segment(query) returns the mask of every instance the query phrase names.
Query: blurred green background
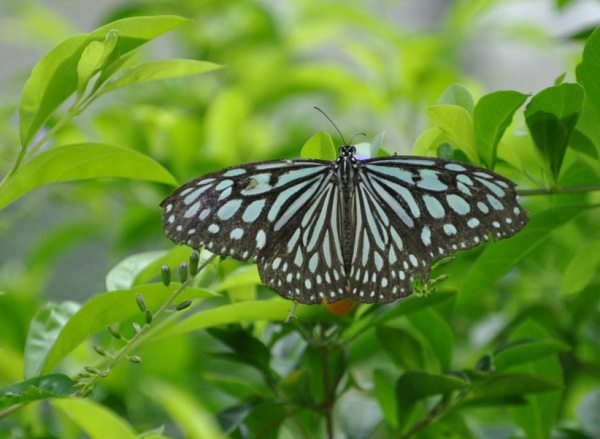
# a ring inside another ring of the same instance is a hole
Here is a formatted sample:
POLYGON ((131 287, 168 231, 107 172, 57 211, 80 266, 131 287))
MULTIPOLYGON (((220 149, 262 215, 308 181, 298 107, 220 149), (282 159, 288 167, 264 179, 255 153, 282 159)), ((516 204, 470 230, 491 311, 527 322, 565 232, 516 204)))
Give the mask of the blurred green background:
MULTIPOLYGON (((223 70, 125 87, 104 96, 53 135, 43 148, 82 142, 101 142, 134 149, 158 161, 181 183, 221 167, 246 162, 298 156, 302 145, 317 131, 334 131, 313 106, 324 108, 347 137, 365 131, 367 144, 384 135, 381 147, 389 153, 425 153, 466 160, 463 150, 449 139, 435 143, 425 134, 439 123, 427 110, 434 104, 454 104, 470 110, 481 96, 497 90, 513 90, 532 95, 556 83, 573 81, 586 39, 600 22, 599 1, 513 1, 507 0, 443 1, 199 1, 9 2, 0 2, 0 169, 7 172, 19 152, 19 95, 32 68, 45 53, 65 39, 121 18, 165 14, 184 16, 192 21, 142 46, 129 61, 132 65, 163 58, 190 58, 224 65, 223 70)), ((486 275, 494 256, 477 249, 460 255, 441 271, 453 275, 442 289, 455 295, 405 317, 404 310, 362 330, 361 318, 389 312, 394 306, 356 309, 350 316, 337 317, 322 309, 309 311, 304 328, 284 328, 276 318, 239 319, 237 324, 152 340, 140 348, 143 364, 120 365, 95 391, 95 401, 127 420, 138 433, 165 426, 165 437, 216 437, 189 420, 218 416, 220 428, 231 437, 329 437, 315 391, 326 384, 309 379, 323 372, 313 338, 330 342, 331 333, 342 334, 329 352, 338 392, 335 407, 336 438, 435 437, 518 438, 600 438, 600 314, 600 235, 597 192, 585 191, 572 194, 523 197, 540 233, 497 251, 496 258, 512 257, 506 273, 486 275), (546 351, 514 368, 560 384, 560 389, 534 396, 493 394, 472 402, 473 408, 446 413, 439 422, 429 411, 437 402, 422 396, 422 408, 405 417, 389 412, 402 409, 402 397, 391 403, 384 389, 408 372, 438 373, 476 369, 477 362, 514 340, 545 341, 546 351), (269 373, 251 365, 258 350, 269 359, 269 373), (421 418, 432 422, 413 434, 400 424, 414 426, 421 418), (297 417, 278 410, 290 399, 297 417), (183 407, 169 407, 169 400, 179 400, 183 407)), ((161 232, 159 203, 174 187, 132 179, 105 178, 49 185, 27 194, 0 213, 0 386, 23 381, 24 351, 31 322, 39 308, 51 302, 72 301, 82 303, 94 295, 111 289, 106 273, 126 258, 174 248, 161 232)), ((498 170, 526 189, 549 187, 553 179, 541 169, 522 111, 518 111, 500 144, 498 170)), ((36 403, 0 420, 0 438, 81 438, 78 423, 62 415, 59 407, 36 403)), ((589 141, 569 144, 558 185, 598 185, 599 118, 596 110, 586 103, 578 125, 589 141)), ((274 296, 240 263, 228 260, 212 267, 199 284, 225 296, 206 308, 274 296)), ((70 375, 96 361, 88 339, 55 370, 70 375)), ((65 113, 53 112, 39 137, 65 113)), ((169 254, 173 265, 188 256, 181 251, 169 254)), ((109 337, 101 333, 93 342, 110 345, 109 337)))

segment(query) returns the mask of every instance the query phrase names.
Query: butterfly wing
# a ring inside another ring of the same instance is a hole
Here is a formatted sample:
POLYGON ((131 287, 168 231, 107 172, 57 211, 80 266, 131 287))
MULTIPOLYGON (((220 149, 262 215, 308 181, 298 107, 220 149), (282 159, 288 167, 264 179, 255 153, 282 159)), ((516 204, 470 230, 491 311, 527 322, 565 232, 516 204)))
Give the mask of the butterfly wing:
POLYGON ((504 239, 517 233, 527 222, 527 214, 518 204, 514 183, 492 172, 462 163, 426 158, 397 156, 359 161, 357 167, 354 214, 356 218, 355 241, 350 278, 352 296, 358 300, 369 302, 389 302, 411 293, 410 283, 417 277, 424 281, 428 279, 432 260, 462 250, 469 249, 488 239, 504 239))

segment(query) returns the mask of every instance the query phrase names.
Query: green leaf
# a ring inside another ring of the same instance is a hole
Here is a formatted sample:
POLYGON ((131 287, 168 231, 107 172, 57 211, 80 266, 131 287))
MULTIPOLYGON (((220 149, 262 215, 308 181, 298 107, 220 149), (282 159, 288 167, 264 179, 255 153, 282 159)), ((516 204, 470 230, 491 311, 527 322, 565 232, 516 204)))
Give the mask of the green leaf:
POLYGON ((52 401, 52 405, 70 419, 77 425, 92 439, 104 439, 108 438, 131 439, 136 439, 137 435, 133 428, 124 420, 111 411, 98 403, 88 399, 61 399, 52 401))
POLYGON ((215 285, 214 291, 218 292, 222 292, 226 290, 243 286, 253 285, 261 285, 262 281, 259 274, 257 266, 253 264, 251 265, 245 265, 240 267, 229 274, 220 282, 215 285))
POLYGON ((390 358, 397 367, 410 370, 415 369, 423 369, 425 362, 425 354, 421 341, 410 332, 401 328, 395 328, 381 325, 376 328, 376 335, 384 351, 390 358))
POLYGON ((450 142, 455 147, 463 151, 474 164, 478 162, 477 152, 475 144, 472 116, 465 108, 455 105, 436 105, 427 108, 426 112, 436 125, 447 135, 450 142))
POLYGON ((150 251, 136 254, 129 256, 121 261, 110 270, 106 277, 106 287, 107 291, 120 290, 132 288, 135 284, 136 279, 139 274, 152 263, 166 254, 166 251, 161 250, 159 251, 150 251))
POLYGON ((73 391, 73 386, 75 382, 65 375, 61 374, 50 374, 36 377, 0 388, 0 410, 13 405, 26 403, 37 400, 48 398, 65 397, 70 395, 73 391))
POLYGON ((582 62, 576 67, 576 76, 577 80, 584 88, 587 96, 596 109, 600 112, 600 28, 596 28, 586 42, 583 52, 582 62))
POLYGON ((557 340, 550 339, 544 340, 538 340, 524 339, 522 340, 517 340, 498 350, 494 353, 494 365, 496 371, 503 371, 512 367, 544 358, 568 350, 569 346, 557 340))
POLYGON ((520 398, 526 395, 554 391, 560 389, 560 386, 546 379, 531 374, 515 373, 506 373, 502 374, 494 374, 482 382, 475 384, 461 404, 468 405, 480 405, 487 404, 504 403, 512 401, 520 401, 520 398))
POLYGON ((306 158, 328 160, 335 160, 337 156, 336 150, 331 135, 326 132, 320 131, 314 135, 308 140, 306 142, 301 149, 300 155, 302 158, 306 158))
POLYGON ((395 380, 394 376, 382 369, 376 369, 373 376, 374 390, 375 396, 384 415, 386 422, 394 429, 398 427, 398 410, 394 384, 395 380))
POLYGON ((77 89, 77 93, 78 97, 82 96, 85 91, 90 78, 101 69, 116 46, 118 39, 118 34, 115 30, 111 30, 107 34, 103 42, 93 41, 88 44, 83 51, 77 65, 78 82, 77 89))
POLYGON ((585 134, 581 131, 576 128, 572 132, 570 140, 569 145, 572 149, 591 158, 595 160, 599 159, 598 151, 592 140, 585 134))
POLYGON ((24 374, 25 378, 30 378, 38 375, 42 372, 47 355, 52 346, 67 322, 80 308, 80 304, 70 301, 66 301, 61 303, 48 303, 38 310, 31 321, 26 341, 24 355, 25 359, 24 368, 24 374))
POLYGON ((105 177, 119 177, 177 185, 177 181, 163 166, 149 157, 134 150, 107 144, 82 143, 57 147, 43 152, 36 156, 20 168, 18 172, 11 177, 0 193, 0 208, 3 208, 28 192, 50 183, 105 177))
POLYGON ((489 288, 510 270, 514 266, 537 247, 550 237, 555 230, 587 211, 591 206, 563 206, 551 208, 537 213, 531 217, 527 226, 519 233, 510 239, 496 242, 487 246, 475 263, 471 264, 470 268, 463 280, 457 303, 458 308, 468 306, 477 294, 489 288))
POLYGON ((76 90, 78 84, 77 71, 77 65, 83 52, 91 41, 102 41, 110 31, 116 31, 119 36, 117 44, 112 53, 112 57, 119 57, 133 50, 150 40, 162 34, 188 22, 185 18, 173 16, 152 16, 150 17, 134 17, 122 19, 105 25, 88 34, 78 35, 70 38, 61 43, 44 56, 35 66, 23 89, 19 111, 21 143, 24 149, 28 146, 34 136, 52 112, 76 90))
POLYGON ((534 96, 525 109, 525 119, 533 140, 545 163, 546 167, 553 179, 553 182, 557 182, 564 155, 572 132, 577 122, 582 108, 584 95, 582 87, 578 84, 566 83, 560 85, 546 88, 534 96))
MULTIPOLYGON (((550 432, 556 424, 558 414, 562 404, 562 393, 557 391, 525 396, 526 404, 509 408, 509 412, 515 421, 526 433, 528 438, 543 439, 550 437, 550 432)), ((512 368, 517 371, 534 375, 545 380, 555 386, 555 390, 560 390, 564 384, 562 368, 558 355, 554 354, 534 361, 528 362, 512 368)), ((529 319, 518 326, 511 334, 509 341, 515 341, 530 337, 551 342, 555 340, 551 337, 546 329, 534 321, 529 319)))
POLYGON ((98 92, 98 96, 122 87, 149 81, 153 81, 171 78, 195 75, 212 71, 223 68, 221 66, 211 62, 187 59, 166 59, 145 63, 123 71, 117 79, 107 82, 98 92))
MULTIPOLYGON (((216 420, 212 412, 206 408, 195 398, 190 394, 182 389, 174 386, 163 381, 153 380, 146 380, 141 388, 146 394, 150 398, 159 404, 181 428, 186 438, 195 439, 226 439, 216 420)), ((116 436, 105 436, 108 437, 118 437, 116 436)))
POLYGON ((412 150, 413 155, 420 156, 425 156, 434 154, 439 146, 447 140, 447 136, 439 127, 435 126, 428 129, 421 134, 414 143, 412 150))
POLYGON ((455 105, 459 106, 463 108, 472 114, 474 107, 474 101, 472 96, 469 90, 464 86, 460 84, 452 84, 445 90, 439 100, 438 99, 438 104, 443 105, 455 105))
POLYGON ((587 242, 581 243, 578 247, 574 256, 570 259, 568 264, 562 275, 560 283, 560 290, 562 294, 571 294, 582 290, 591 282, 598 273, 598 268, 600 264, 600 253, 597 248, 600 248, 600 239, 596 238, 591 238, 587 242))
MULTIPOLYGON (((160 336, 170 337, 171 336, 178 336, 193 331, 223 324, 248 322, 263 321, 275 321, 282 322, 287 318, 293 306, 293 302, 277 298, 270 300, 264 300, 248 301, 220 306, 216 308, 204 310, 190 316, 186 319, 177 323, 161 332, 160 336)), ((295 315, 300 318, 307 312, 309 307, 304 305, 298 305, 295 315)))
POLYGON ((475 139, 479 155, 487 166, 493 169, 496 161, 498 145, 505 131, 512 121, 514 113, 525 101, 528 95, 508 90, 510 91, 499 91, 491 93, 480 98, 475 107, 473 119, 475 139))
POLYGON ((418 312, 412 313, 407 316, 412 325, 417 328, 428 342, 432 350, 439 362, 442 371, 448 371, 451 367, 452 355, 454 343, 454 338, 452 330, 446 322, 437 311, 431 308, 427 308, 418 312))
MULTIPOLYGON (((41 361, 44 371, 49 371, 61 361, 76 347, 92 335, 106 329, 107 326, 140 314, 136 301, 137 294, 142 295, 149 310, 155 309, 164 303, 169 295, 180 285, 174 282, 167 288, 161 283, 138 286, 128 290, 119 290, 102 293, 91 298, 73 315, 63 327, 55 341, 50 347, 46 357, 41 361)), ((186 299, 214 297, 214 293, 200 288, 189 287, 178 297, 182 300, 186 299)))

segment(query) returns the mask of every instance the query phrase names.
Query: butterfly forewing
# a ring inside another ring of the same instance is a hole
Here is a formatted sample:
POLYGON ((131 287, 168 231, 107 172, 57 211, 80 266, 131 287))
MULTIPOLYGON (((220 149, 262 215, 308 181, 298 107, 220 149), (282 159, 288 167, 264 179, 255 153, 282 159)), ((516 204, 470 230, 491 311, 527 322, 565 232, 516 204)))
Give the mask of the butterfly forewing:
POLYGON ((165 234, 174 241, 196 248, 203 246, 215 253, 257 262, 263 282, 286 298, 302 303, 334 302, 349 297, 361 302, 388 303, 411 293, 411 284, 416 278, 427 282, 433 260, 460 250, 471 248, 488 239, 501 239, 514 235, 527 223, 526 212, 518 205, 514 183, 497 174, 466 164, 430 158, 399 156, 362 160, 346 155, 335 161, 309 160, 303 159, 254 163, 210 174, 184 185, 163 201, 165 234), (351 164, 351 174, 343 174, 347 168, 351 164))
POLYGON ((288 160, 264 162, 229 168, 197 179, 179 188, 160 204, 164 208, 163 221, 165 234, 173 241, 195 248, 203 246, 215 253, 226 255, 242 260, 261 260, 277 245, 287 239, 291 229, 287 223, 295 223, 296 216, 309 205, 311 200, 319 190, 332 166, 328 161, 288 160))

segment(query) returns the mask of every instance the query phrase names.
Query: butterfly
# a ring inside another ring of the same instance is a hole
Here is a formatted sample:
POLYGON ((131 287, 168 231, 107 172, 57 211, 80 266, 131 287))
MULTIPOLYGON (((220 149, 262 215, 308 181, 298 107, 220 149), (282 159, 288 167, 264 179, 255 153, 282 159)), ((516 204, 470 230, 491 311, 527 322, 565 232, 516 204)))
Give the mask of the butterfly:
POLYGON ((427 157, 393 156, 360 160, 353 145, 340 146, 338 159, 332 161, 304 159, 265 161, 227 168, 198 178, 178 188, 162 202, 164 233, 173 241, 196 249, 203 247, 214 253, 244 261, 251 260, 257 263, 262 282, 287 299, 304 304, 331 303, 347 298, 366 303, 388 303, 411 294, 411 285, 415 280, 428 281, 433 260, 474 247, 484 241, 508 238, 523 228, 528 220, 526 212, 518 203, 514 183, 496 173, 463 163, 427 157))

